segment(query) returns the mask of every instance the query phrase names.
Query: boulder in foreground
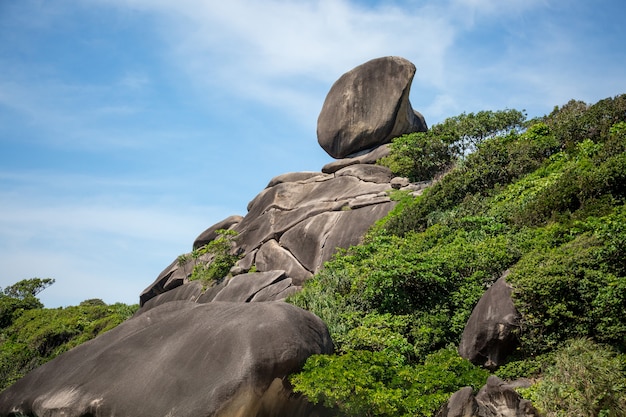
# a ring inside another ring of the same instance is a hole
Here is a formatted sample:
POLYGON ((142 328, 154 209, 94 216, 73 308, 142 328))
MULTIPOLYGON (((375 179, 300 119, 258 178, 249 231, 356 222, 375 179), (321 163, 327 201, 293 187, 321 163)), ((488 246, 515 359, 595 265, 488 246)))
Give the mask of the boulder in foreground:
POLYGON ((78 417, 94 416, 139 417, 170 416, 184 417, 211 416, 310 416, 312 406, 292 393, 284 384, 286 376, 299 370, 311 354, 332 353, 332 342, 325 325, 315 315, 283 302, 259 303, 214 302, 205 304, 182 301, 174 301, 154 308, 124 323, 99 337, 81 345, 38 368, 0 394, 0 416, 23 415, 78 417))

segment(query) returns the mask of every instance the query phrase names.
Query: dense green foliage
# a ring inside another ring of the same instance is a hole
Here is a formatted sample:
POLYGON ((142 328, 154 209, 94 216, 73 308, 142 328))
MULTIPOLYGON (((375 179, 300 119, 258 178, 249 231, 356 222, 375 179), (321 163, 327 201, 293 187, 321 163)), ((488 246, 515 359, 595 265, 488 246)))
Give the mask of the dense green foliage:
POLYGON ((401 417, 430 416, 446 401, 448 397, 462 386, 480 387, 484 383, 488 373, 460 358, 454 349, 443 349, 425 357, 424 363, 414 364, 407 364, 398 356, 389 351, 352 350, 341 356, 315 355, 308 360, 303 371, 292 378, 292 383, 314 403, 320 402, 330 408, 336 407, 339 411, 347 415, 368 417, 386 415, 401 417))
POLYGON ((37 294, 47 287, 53 284, 55 280, 48 278, 45 279, 35 278, 20 281, 0 291, 0 328, 4 328, 10 326, 16 317, 20 315, 24 310, 44 307, 36 297, 37 294))
POLYGON ((35 296, 46 287, 52 284, 55 280, 34 278, 21 281, 5 289, 0 296, 0 316, 2 320, 0 327, 0 390, 4 389, 33 369, 52 359, 58 355, 116 326, 134 314, 138 306, 130 306, 119 303, 108 306, 100 300, 87 300, 79 305, 64 308, 46 309, 35 296))
MULTIPOLYGON (((434 397, 414 391, 413 378, 419 378, 420 384, 434 384, 440 371, 423 369, 430 357, 458 345, 465 323, 480 296, 504 271, 509 270, 508 282, 513 285, 515 303, 523 318, 518 332, 519 346, 507 365, 497 371, 501 377, 541 377, 558 362, 558 351, 576 337, 597 341, 589 349, 600 352, 603 348, 626 352, 626 95, 622 95, 589 105, 574 100, 541 119, 523 122, 522 112, 508 111, 462 115, 432 127, 431 132, 398 139, 385 163, 415 180, 438 174, 442 166, 448 171, 420 196, 394 194, 399 201, 395 209, 369 232, 363 244, 340 253, 290 301, 317 314, 327 323, 336 346, 336 355, 312 358, 301 374, 293 378, 295 390, 318 402, 334 407, 339 415, 431 415, 456 388, 443 385, 433 391, 434 397), (421 159, 444 152, 443 165, 432 169, 437 163, 422 164, 421 159)), ((452 370, 460 387, 467 371, 478 376, 468 368, 452 370)), ((610 405, 606 415, 616 415, 610 405)))
POLYGON ((613 349, 605 346, 599 345, 588 339, 574 339, 556 351, 553 363, 548 366, 544 373, 544 378, 537 384, 529 389, 525 393, 547 417, 568 417, 572 416, 589 417, 603 416, 610 417, 620 417, 626 415, 626 356, 617 354, 613 349))
POLYGON ((380 160, 379 164, 387 166, 397 175, 406 177, 413 181, 420 181, 429 180, 450 168, 454 162, 461 158, 481 144, 487 139, 504 135, 522 128, 525 118, 522 112, 515 110, 504 110, 502 111, 483 111, 476 113, 463 114, 446 119, 443 123, 435 125, 428 131, 408 134, 394 139, 391 145, 391 151, 390 155, 380 160))

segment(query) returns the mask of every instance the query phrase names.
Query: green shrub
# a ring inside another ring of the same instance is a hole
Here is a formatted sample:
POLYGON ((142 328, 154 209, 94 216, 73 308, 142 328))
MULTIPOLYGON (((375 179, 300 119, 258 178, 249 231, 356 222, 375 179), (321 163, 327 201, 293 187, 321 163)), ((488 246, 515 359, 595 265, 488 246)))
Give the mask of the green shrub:
POLYGON ((542 379, 524 394, 548 417, 567 417, 571 416, 590 417, 602 416, 607 417, 620 417, 626 415, 626 357, 622 355, 617 355, 612 349, 595 343, 588 339, 576 339, 569 342, 555 353, 553 364, 547 367, 542 379))
POLYGON ((377 162, 380 164, 389 167, 395 175, 409 178, 410 181, 415 182, 429 180, 450 167, 453 161, 453 155, 450 146, 441 139, 441 137, 434 135, 431 130, 427 132, 412 133, 393 139, 390 154, 377 162))
POLYGON ((28 309, 21 308, 19 314, 14 314, 10 323, 0 328, 0 390, 4 389, 33 369, 52 359, 62 353, 116 326, 132 316, 138 307, 121 304, 106 305, 100 300, 87 300, 78 306, 54 309, 45 309, 34 295, 54 281, 34 280, 23 280, 8 289, 7 294, 23 297, 22 301, 12 296, 0 296, 0 305, 5 305, 11 300, 28 303, 28 309), (27 291, 11 291, 18 288, 27 291))
POLYGON ((626 207, 620 206, 613 214, 599 218, 590 218, 585 222, 577 222, 569 229, 570 237, 563 242, 552 245, 538 240, 536 247, 521 258, 514 268, 508 280, 514 287, 514 297, 516 305, 522 314, 523 324, 521 339, 526 350, 532 354, 552 349, 565 340, 576 337, 591 337, 626 350, 626 313, 623 308, 626 297, 626 281, 623 260, 626 255, 626 229, 623 225, 626 218, 626 207))
POLYGON ((218 236, 207 244, 194 250, 191 254, 179 256, 178 261, 180 265, 184 265, 191 260, 193 264, 193 269, 189 277, 190 282, 197 280, 203 283, 203 287, 209 287, 214 284, 220 282, 228 275, 230 270, 235 264, 240 256, 233 252, 233 242, 236 238, 237 232, 230 230, 225 230, 221 229, 216 231, 218 236))
POLYGON ((458 356, 455 349, 449 348, 430 354, 422 364, 409 365, 402 362, 402 358, 388 351, 352 350, 343 355, 314 355, 308 359, 302 372, 293 375, 290 379, 295 391, 304 395, 313 403, 320 403, 329 408, 337 409, 344 416, 432 416, 447 400, 449 396, 463 386, 471 386, 477 389, 485 383, 488 373, 458 356))
POLYGON ((391 233, 402 236, 410 231, 422 231, 440 219, 439 213, 447 211, 468 201, 472 202, 489 196, 516 180, 540 167, 558 148, 558 144, 545 124, 538 123, 531 126, 523 134, 518 134, 514 131, 505 136, 496 136, 482 142, 478 147, 477 151, 471 154, 460 164, 410 204, 406 204, 401 212, 394 211, 383 224, 384 228, 391 233))

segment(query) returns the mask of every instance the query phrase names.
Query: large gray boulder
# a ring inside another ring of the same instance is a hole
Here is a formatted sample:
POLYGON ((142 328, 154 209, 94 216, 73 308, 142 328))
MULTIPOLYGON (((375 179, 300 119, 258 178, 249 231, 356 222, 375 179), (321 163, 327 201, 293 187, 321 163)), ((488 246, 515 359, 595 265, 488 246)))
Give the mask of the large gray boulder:
POLYGON ((294 395, 286 385, 286 376, 299 370, 311 354, 332 353, 333 345, 325 325, 315 315, 283 302, 263 303, 217 302, 202 304, 185 301, 173 301, 154 308, 129 320, 112 330, 58 357, 33 371, 0 394, 0 415, 36 415, 40 417, 98 417, 211 416, 241 416, 254 417, 284 415, 311 416, 311 405, 294 395))
POLYGON ((326 98, 319 116, 317 126, 318 143, 332 158, 341 158, 388 143, 394 138, 403 134, 427 130, 426 122, 421 114, 413 110, 409 101, 410 88, 416 69, 412 63, 401 57, 385 57, 369 61, 342 75, 332 86, 326 98))
POLYGON ((474 308, 464 329, 459 347, 459 354, 473 363, 492 370, 503 364, 509 354, 513 352, 517 344, 516 330, 520 325, 520 315, 515 306, 512 299, 512 288, 506 283, 507 270, 485 293, 474 308))

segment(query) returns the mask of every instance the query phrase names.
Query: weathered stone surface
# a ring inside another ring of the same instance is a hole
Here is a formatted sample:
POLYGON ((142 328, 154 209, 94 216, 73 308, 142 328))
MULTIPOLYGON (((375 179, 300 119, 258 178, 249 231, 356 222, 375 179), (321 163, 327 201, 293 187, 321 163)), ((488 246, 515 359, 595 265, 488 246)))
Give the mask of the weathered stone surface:
MULTIPOLYGON (((217 224, 202 234, 209 239, 216 237, 215 231, 229 224, 231 229, 238 233, 233 250, 243 256, 230 271, 233 276, 245 273, 254 267, 260 272, 279 269, 286 270, 295 286, 299 286, 329 260, 338 247, 346 248, 358 242, 363 233, 395 205, 386 193, 391 189, 392 173, 387 167, 358 163, 338 170, 331 175, 317 172, 290 173, 277 176, 248 204, 248 213, 241 219, 235 216, 217 224), (319 239, 312 239, 309 233, 299 235, 303 229, 309 229, 324 218, 334 225, 340 217, 342 226, 331 228, 326 225, 319 239), (339 213, 313 220, 316 216, 329 213, 339 213), (287 238, 282 237, 292 229, 287 238), (353 232, 357 235, 348 238, 353 232)), ((187 283, 196 261, 189 260, 182 263, 175 261, 164 270, 155 281, 141 294, 140 301, 142 305, 153 297, 187 283)), ((209 262, 211 254, 201 256, 200 262, 209 262)), ((215 293, 216 289, 209 289, 209 295, 201 295, 203 299, 215 293)), ((371 153, 358 157, 367 159, 371 153)))
POLYGON ((474 308, 463 332, 459 348, 459 354, 473 363, 492 370, 503 364, 509 354, 515 349, 517 342, 515 331, 519 326, 519 313, 515 307, 511 295, 511 288, 505 281, 508 271, 496 281, 485 293, 474 308))
POLYGON ((222 280, 222 281, 204 290, 204 292, 200 295, 196 301, 198 303, 207 303, 212 302, 217 295, 225 288, 228 282, 227 280, 222 280))
POLYGON ((175 301, 189 301, 196 302, 203 292, 202 284, 197 281, 188 283, 187 285, 182 285, 164 293, 158 295, 150 299, 145 303, 142 306, 135 314, 136 315, 142 314, 151 309, 165 303, 175 301))
POLYGON ((377 220, 383 217, 395 206, 391 202, 364 207, 357 210, 353 210, 322 213, 298 224, 283 235, 280 240, 281 245, 289 250, 307 270, 316 272, 320 270, 324 262, 329 261, 338 248, 346 248, 358 244, 361 238, 370 226, 377 220))
POLYGON ((361 154, 355 157, 363 164, 375 164, 377 161, 386 156, 390 153, 390 144, 383 144, 371 150, 368 150, 361 154))
POLYGON ((258 248, 247 253, 240 259, 236 263, 231 270, 231 275, 238 275, 247 272, 251 269, 254 264, 258 248))
POLYGON ((479 407, 473 393, 473 389, 470 387, 464 387, 452 395, 442 409, 438 412, 437 417, 473 417, 478 416, 479 407))
POLYGON ((216 239, 218 236, 216 232, 219 230, 224 229, 226 230, 232 228, 236 224, 243 220, 243 217, 239 215, 230 216, 223 220, 210 227, 199 235, 195 240, 193 244, 193 250, 197 249, 203 246, 216 239))
POLYGON ((302 288, 298 286, 294 286, 291 278, 287 278, 280 281, 274 283, 264 288, 256 293, 249 302, 262 302, 275 301, 282 300, 293 293, 302 288))
POLYGON ((143 417, 166 416, 189 417, 205 416, 224 417, 229 416, 266 417, 280 415, 311 416, 310 405, 295 397, 281 382, 288 375, 298 370, 311 354, 332 353, 333 346, 325 325, 312 314, 286 303, 231 303, 217 302, 202 304, 184 301, 174 301, 159 306, 129 320, 112 330, 63 354, 35 370, 0 394, 0 416, 17 414, 45 416, 84 417, 90 416, 143 417))
POLYGON ((390 184, 392 188, 396 189, 400 189, 409 185, 410 183, 408 179, 409 178, 401 177, 395 177, 391 179, 390 184))
POLYGON ((331 174, 336 172, 339 170, 349 166, 362 163, 359 158, 344 158, 328 163, 321 168, 323 173, 331 174))
POLYGON ((236 276, 230 279, 225 287, 213 298, 212 302, 220 301, 243 302, 248 302, 261 290, 275 283, 287 278, 285 271, 281 270, 248 273, 236 276))
POLYGON ((391 188, 388 183, 377 183, 364 181, 353 175, 342 175, 329 180, 304 183, 282 183, 262 191, 249 206, 249 211, 244 220, 233 229, 239 232, 237 244, 247 252, 256 248, 270 239, 279 239, 281 235, 294 226, 304 220, 325 212, 337 211, 347 206, 350 200, 359 196, 382 192, 391 188))
POLYGON ((187 275, 183 267, 181 268, 177 259, 175 259, 172 263, 161 272, 154 282, 143 291, 140 295, 140 304, 142 305, 150 299, 156 296, 177 287, 173 283, 180 283, 177 285, 182 285, 183 282, 187 275))
POLYGON ((523 399, 515 390, 520 384, 510 384, 503 381, 499 378, 493 375, 488 378, 487 382, 475 396, 472 393, 472 389, 468 387, 463 388, 451 396, 447 404, 438 412, 437 417, 539 417, 539 413, 528 400, 523 399))
POLYGON ((299 286, 312 276, 312 272, 308 270, 286 249, 280 246, 276 240, 272 239, 262 245, 258 251, 255 262, 258 270, 263 271, 268 271, 278 269, 282 269, 286 271, 287 275, 293 279, 299 286))
POLYGON ((410 87, 415 73, 415 66, 407 60, 397 57, 385 57, 369 61, 342 75, 332 86, 326 98, 318 119, 317 130, 318 142, 329 155, 335 158, 343 158, 352 154, 390 142, 392 138, 408 133, 428 130, 423 117, 412 109, 409 100, 410 87))
POLYGON ((488 378, 485 386, 483 386, 476 396, 476 400, 486 412, 484 414, 490 417, 525 417, 538 416, 539 414, 529 401, 522 398, 514 389, 520 384, 510 384, 505 382, 496 376, 493 375, 488 378))
POLYGON ((388 144, 384 144, 375 148, 374 150, 370 150, 361 155, 348 158, 345 158, 334 161, 327 164, 322 167, 322 172, 330 174, 334 173, 341 169, 351 165, 360 164, 375 164, 380 159, 386 156, 390 153, 390 148, 388 144))
POLYGON ((327 179, 328 177, 319 172, 302 171, 304 172, 293 172, 279 175, 271 179, 266 188, 269 188, 282 183, 307 181, 313 179, 327 179))
POLYGON ((352 176, 357 178, 362 181, 388 185, 393 177, 393 175, 390 169, 383 166, 367 164, 357 164, 355 165, 351 165, 340 170, 335 173, 335 177, 348 176, 352 176))

